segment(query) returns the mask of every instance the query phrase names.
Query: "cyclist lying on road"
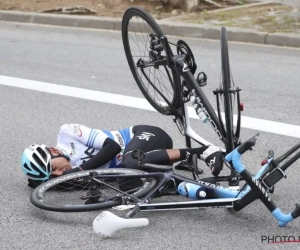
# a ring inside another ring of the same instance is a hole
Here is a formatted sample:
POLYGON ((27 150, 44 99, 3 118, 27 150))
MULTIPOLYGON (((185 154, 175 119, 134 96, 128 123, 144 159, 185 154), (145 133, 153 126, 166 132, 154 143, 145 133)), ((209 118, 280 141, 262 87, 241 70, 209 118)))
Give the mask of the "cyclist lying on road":
POLYGON ((214 146, 207 146, 196 148, 173 149, 173 142, 171 138, 165 131, 158 127, 146 125, 138 125, 114 131, 93 129, 77 124, 64 124, 60 129, 57 140, 57 147, 48 147, 43 144, 34 144, 25 149, 22 154, 21 165, 23 172, 28 176, 28 186, 33 188, 45 181, 51 178, 79 171, 100 168, 114 168, 118 167, 131 168, 138 168, 138 160, 131 157, 132 150, 139 149, 146 153, 143 163, 150 163, 164 165, 170 165, 177 161, 188 160, 196 153, 200 159, 200 155, 211 168, 212 173, 216 176, 221 171, 223 164, 221 152, 214 146))

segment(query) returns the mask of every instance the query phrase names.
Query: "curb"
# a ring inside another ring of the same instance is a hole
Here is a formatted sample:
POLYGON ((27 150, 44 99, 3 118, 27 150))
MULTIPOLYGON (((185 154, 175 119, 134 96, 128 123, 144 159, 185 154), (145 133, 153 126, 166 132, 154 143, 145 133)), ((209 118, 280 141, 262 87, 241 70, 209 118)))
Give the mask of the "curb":
MULTIPOLYGON (((122 18, 86 16, 82 16, 59 14, 47 14, 31 12, 11 11, 0 11, 0 21, 16 22, 37 24, 84 28, 116 30, 121 30, 121 26, 122 18)), ((294 33, 277 33, 257 32, 256 30, 227 27, 227 36, 229 41, 244 42, 260 44, 295 47, 300 47, 300 34, 294 33)), ((188 24, 188 23, 157 20, 157 22, 166 35, 172 35, 190 37, 194 38, 215 39, 220 40, 220 27, 195 24, 188 24)))
POLYGON ((61 14, 48 14, 31 12, 11 11, 0 11, 0 21, 16 22, 38 24, 51 25, 60 26, 71 27, 86 28, 99 29, 120 30, 121 28, 121 23, 122 19, 120 18, 105 17, 85 16, 81 16, 61 14))

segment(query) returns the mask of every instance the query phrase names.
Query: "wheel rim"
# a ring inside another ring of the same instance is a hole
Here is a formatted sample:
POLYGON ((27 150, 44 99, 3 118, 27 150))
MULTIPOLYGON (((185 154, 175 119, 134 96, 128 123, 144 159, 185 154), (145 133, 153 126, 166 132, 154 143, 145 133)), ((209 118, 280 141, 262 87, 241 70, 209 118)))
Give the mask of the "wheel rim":
MULTIPOLYGON (((222 28, 221 33, 222 37, 221 38, 221 50, 222 56, 226 56, 227 57, 222 59, 222 72, 220 76, 220 84, 219 88, 223 90, 225 93, 225 88, 224 84, 227 84, 227 88, 230 90, 234 90, 235 89, 235 85, 233 79, 229 61, 228 46, 226 30, 225 28, 222 28)), ((227 111, 228 118, 230 119, 230 123, 228 125, 226 122, 226 116, 223 118, 225 118, 226 128, 227 151, 230 152, 234 149, 234 137, 233 114, 236 109, 237 109, 236 104, 236 94, 232 93, 229 92, 228 99, 229 108, 227 111)), ((226 115, 225 100, 224 93, 220 96, 221 102, 221 107, 226 115)))
MULTIPOLYGON (((131 58, 135 73, 145 93, 160 107, 164 109, 168 109, 168 105, 160 94, 157 90, 159 90, 170 103, 173 103, 175 93, 173 87, 173 75, 171 70, 166 66, 161 66, 157 69, 153 67, 144 68, 144 75, 140 67, 136 66, 140 59, 149 61, 154 59, 155 60, 157 59, 156 52, 150 49, 151 38, 150 38, 149 34, 156 34, 153 27, 141 17, 134 13, 133 13, 127 21, 127 31, 126 29, 128 44, 128 53, 131 58)), ((161 51, 161 55, 165 55, 165 51, 161 51)))
MULTIPOLYGON (((63 181, 61 181, 64 177, 59 178, 56 180, 54 179, 40 186, 33 191, 31 195, 31 202, 36 206, 43 209, 53 211, 70 212, 91 211, 114 206, 122 203, 122 197, 119 192, 97 182, 93 181, 93 178, 102 181, 105 179, 109 185, 119 189, 119 182, 115 179, 110 178, 110 181, 104 176, 111 175, 118 175, 118 173, 114 173, 110 171, 98 173, 102 175, 97 175, 92 178, 88 175, 88 171, 83 171, 82 173, 78 173, 66 175, 67 178, 63 181), (89 189, 92 180, 96 185, 96 189, 89 189), (96 200, 100 201, 97 203, 93 202, 96 200)), ((138 197, 139 194, 137 190, 141 190, 145 185, 148 189, 147 179, 143 178, 144 182, 143 187, 132 190, 131 194, 138 197)), ((127 171, 129 170, 121 170, 119 174, 144 174, 144 172, 127 171)), ((129 178, 125 183, 123 180, 123 185, 129 182, 129 178)))

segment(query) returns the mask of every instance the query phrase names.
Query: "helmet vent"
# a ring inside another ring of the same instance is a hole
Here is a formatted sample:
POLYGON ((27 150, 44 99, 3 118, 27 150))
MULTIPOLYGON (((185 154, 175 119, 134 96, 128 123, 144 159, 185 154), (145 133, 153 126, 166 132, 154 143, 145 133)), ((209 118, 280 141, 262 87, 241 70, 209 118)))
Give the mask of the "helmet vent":
POLYGON ((45 162, 47 162, 47 157, 48 159, 47 155, 44 150, 40 147, 39 147, 35 150, 37 150, 45 162))
POLYGON ((24 163, 23 165, 28 171, 32 171, 31 170, 27 164, 28 163, 24 163))
MULTIPOLYGON (((34 160, 37 164, 37 165, 43 169, 44 170, 45 170, 45 166, 41 159, 34 153, 32 156, 34 160)), ((31 163, 32 168, 36 171, 39 172, 40 172, 35 165, 31 163)))

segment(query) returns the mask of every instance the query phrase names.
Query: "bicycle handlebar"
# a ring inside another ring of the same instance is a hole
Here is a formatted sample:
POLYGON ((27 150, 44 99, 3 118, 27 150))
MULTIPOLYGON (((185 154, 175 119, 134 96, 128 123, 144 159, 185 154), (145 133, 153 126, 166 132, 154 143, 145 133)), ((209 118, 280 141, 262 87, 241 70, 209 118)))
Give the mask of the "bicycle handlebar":
POLYGON ((296 218, 300 216, 300 205, 298 204, 296 204, 296 208, 294 210, 291 214, 293 218, 296 218))
POLYGON ((245 153, 248 150, 254 146, 259 135, 259 133, 256 133, 253 137, 249 139, 245 142, 241 144, 238 148, 238 152, 241 154, 245 153))
POLYGON ((300 216, 300 205, 296 205, 296 207, 292 212, 288 214, 284 214, 278 207, 272 212, 273 216, 278 220, 279 224, 281 227, 285 226, 290 222, 300 216))
POLYGON ((295 219, 300 216, 300 205, 296 205, 296 207, 293 211, 288 214, 284 214, 275 204, 268 195, 267 191, 256 178, 249 173, 243 164, 240 159, 243 153, 244 153, 248 150, 255 145, 259 132, 251 138, 245 142, 241 144, 238 148, 235 149, 230 153, 225 156, 225 160, 228 162, 232 161, 232 164, 235 170, 243 177, 246 182, 251 188, 251 192, 254 192, 257 196, 262 201, 272 214, 278 221, 280 226, 282 227, 286 225, 291 221, 295 219))

